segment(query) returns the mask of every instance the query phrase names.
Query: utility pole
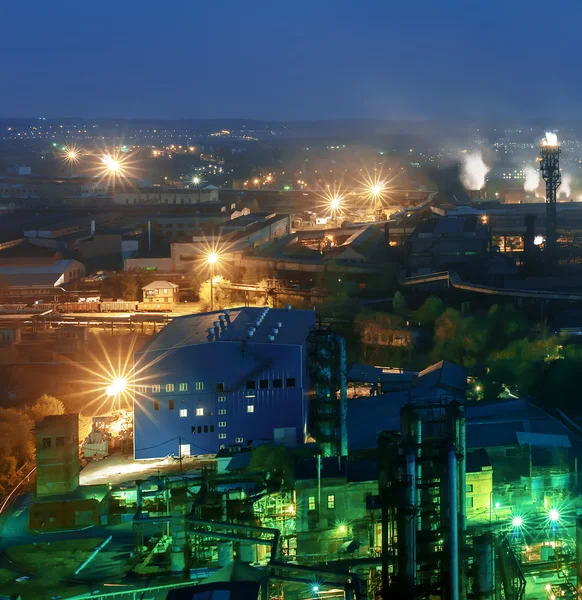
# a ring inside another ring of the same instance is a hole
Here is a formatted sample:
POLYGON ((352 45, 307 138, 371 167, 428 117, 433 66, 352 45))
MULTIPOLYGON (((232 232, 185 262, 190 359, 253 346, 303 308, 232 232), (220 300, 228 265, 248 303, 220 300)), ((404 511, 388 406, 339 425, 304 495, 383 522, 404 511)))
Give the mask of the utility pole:
POLYGON ((179 454, 180 472, 182 475, 183 471, 183 464, 181 446, 182 446, 181 441, 181 436, 179 436, 179 454))

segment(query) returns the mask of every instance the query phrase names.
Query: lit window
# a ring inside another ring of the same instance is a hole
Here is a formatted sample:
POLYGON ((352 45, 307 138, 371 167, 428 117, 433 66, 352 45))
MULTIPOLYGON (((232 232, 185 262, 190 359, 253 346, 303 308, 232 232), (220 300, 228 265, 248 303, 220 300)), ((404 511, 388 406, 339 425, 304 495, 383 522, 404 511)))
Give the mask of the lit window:
POLYGON ((164 290, 164 295, 168 295, 169 291, 166 287, 164 290))
POLYGON ((196 382, 196 390, 199 391, 203 390, 204 389, 204 385, 203 382, 196 382))
POLYGON ((196 411, 196 416, 203 416, 204 414, 204 409, 202 408, 197 408, 196 411))
POLYGON ((165 388, 166 392, 174 392, 174 384, 166 384, 165 388))
POLYGON ((236 439, 235 437, 235 442, 237 443, 241 443, 243 442, 243 438, 241 437, 237 437, 236 439))
POLYGON ((186 391, 187 391, 188 387, 187 383, 180 383, 179 386, 179 391, 183 392, 186 391))
POLYGON ((218 412, 219 415, 226 415, 227 413, 226 409, 219 409, 218 412))
POLYGON ((294 378, 287 378, 286 381, 286 387, 289 388, 295 388, 296 386, 296 379, 294 378))
POLYGON ((222 421, 220 422, 218 422, 218 427, 226 427, 226 422, 222 421))
POLYGON ((218 398, 218 402, 226 402, 226 397, 224 396, 219 396, 218 398))
POLYGON ((160 385, 152 385, 152 393, 159 393, 161 389, 160 385))
POLYGON ((247 408, 247 413, 254 413, 254 405, 248 405, 247 408))
POLYGON ((170 410, 174 410, 174 400, 169 400, 168 403, 168 409, 170 410))
POLYGON ((308 510, 310 510, 311 511, 316 509, 316 500, 315 496, 309 496, 308 499, 308 510))
POLYGON ((158 400, 154 400, 153 402, 153 406, 155 411, 159 410, 159 402, 158 400))
POLYGON ((224 444, 220 444, 219 448, 220 450, 224 450, 225 449, 225 445, 224 444))
POLYGON ((188 415, 188 410, 186 409, 180 409, 180 417, 183 418, 187 417, 188 415))
POLYGON ((327 508, 330 509, 334 509, 335 507, 335 495, 330 494, 330 495, 327 496, 327 508))
POLYGON ((218 436, 219 439, 226 439, 226 434, 224 433, 219 433, 218 436))

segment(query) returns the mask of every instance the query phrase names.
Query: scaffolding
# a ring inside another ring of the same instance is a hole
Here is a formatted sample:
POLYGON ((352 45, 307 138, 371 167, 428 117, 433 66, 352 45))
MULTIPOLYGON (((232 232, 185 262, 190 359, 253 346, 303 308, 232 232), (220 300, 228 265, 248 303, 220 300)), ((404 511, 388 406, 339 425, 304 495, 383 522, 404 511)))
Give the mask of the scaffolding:
POLYGON ((339 336, 333 334, 329 328, 320 327, 310 333, 308 341, 308 368, 313 394, 310 406, 310 429, 312 437, 317 441, 320 447, 322 456, 347 456, 346 410, 347 404, 346 359, 345 340, 339 336))

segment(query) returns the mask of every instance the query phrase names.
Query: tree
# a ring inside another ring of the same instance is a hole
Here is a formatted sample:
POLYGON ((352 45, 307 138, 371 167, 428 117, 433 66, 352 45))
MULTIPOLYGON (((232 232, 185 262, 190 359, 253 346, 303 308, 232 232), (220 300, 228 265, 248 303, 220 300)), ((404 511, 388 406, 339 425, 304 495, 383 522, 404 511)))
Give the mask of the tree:
POLYGON ((272 444, 263 444, 253 449, 249 466, 250 470, 263 472, 267 474, 267 478, 280 484, 287 489, 292 489, 295 481, 295 466, 292 452, 283 446, 272 444))
POLYGON ((54 415, 61 415, 65 413, 65 408, 63 402, 53 396, 46 394, 44 394, 37 399, 33 405, 25 409, 27 416, 35 422, 42 420, 45 416, 54 415))
POLYGON ((213 289, 211 290, 210 280, 203 281, 200 285, 199 294, 199 301, 203 311, 209 311, 212 303, 214 310, 218 310, 232 306, 232 291, 227 287, 231 282, 219 276, 214 276, 213 281, 213 289), (213 302, 211 303, 211 292, 212 290, 213 302))
POLYGON ((396 291, 393 297, 392 304, 393 309, 394 313, 402 315, 406 312, 406 301, 404 297, 400 291, 396 291))
POLYGON ((441 314, 445 311, 446 307, 442 299, 435 296, 429 296, 416 312, 414 319, 423 325, 432 325, 441 314))

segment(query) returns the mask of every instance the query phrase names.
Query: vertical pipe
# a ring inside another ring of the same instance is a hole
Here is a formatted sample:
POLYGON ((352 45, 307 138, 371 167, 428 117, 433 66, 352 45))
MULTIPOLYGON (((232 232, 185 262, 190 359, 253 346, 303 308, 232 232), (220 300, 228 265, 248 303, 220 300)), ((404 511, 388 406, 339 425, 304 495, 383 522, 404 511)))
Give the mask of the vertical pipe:
POLYGON ((416 413, 416 417, 415 421, 416 429, 415 433, 416 453, 417 460, 416 467, 416 506, 417 508, 416 525, 417 530, 420 531, 422 527, 421 510, 421 489, 418 485, 422 479, 422 467, 420 462, 422 441, 422 421, 420 413, 416 413))
POLYGON ((336 339, 339 345, 339 367, 340 371, 339 375, 340 381, 340 457, 348 457, 348 444, 347 421, 347 381, 346 364, 347 360, 346 349, 346 340, 341 336, 336 336, 336 339))
POLYGON ((321 454, 317 454, 317 519, 319 524, 321 517, 321 454))
POLYGON ((226 494, 223 493, 221 497, 221 521, 223 522, 227 522, 227 498, 226 494))
POLYGON ((415 540, 416 536, 415 519, 416 491, 416 478, 415 457, 414 453, 411 449, 406 451, 406 468, 408 492, 406 511, 406 543, 407 561, 406 576, 412 585, 415 585, 416 571, 416 547, 415 540))
POLYGON ((148 250, 151 250, 151 221, 148 220, 148 224, 147 222, 148 228, 148 250))
POLYGON ((449 563, 450 591, 449 596, 450 600, 459 600, 459 550, 458 545, 459 538, 458 534, 457 495, 457 461, 455 448, 451 447, 448 451, 448 484, 449 516, 449 563))
POLYGON ((460 405, 459 418, 459 434, 458 447, 463 454, 460 462, 459 475, 459 509, 460 527, 461 535, 463 536, 466 529, 466 424, 464 411, 464 407, 460 405))

